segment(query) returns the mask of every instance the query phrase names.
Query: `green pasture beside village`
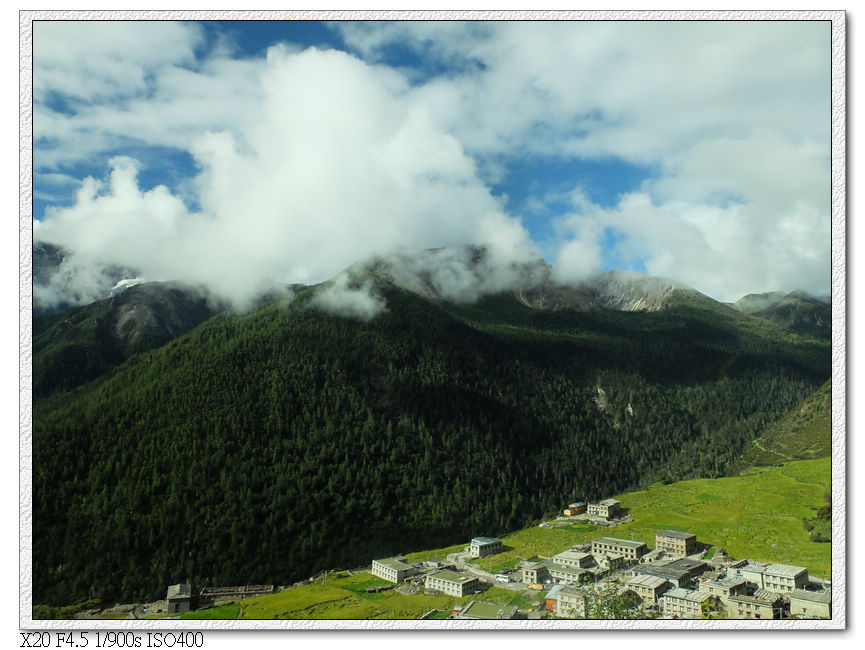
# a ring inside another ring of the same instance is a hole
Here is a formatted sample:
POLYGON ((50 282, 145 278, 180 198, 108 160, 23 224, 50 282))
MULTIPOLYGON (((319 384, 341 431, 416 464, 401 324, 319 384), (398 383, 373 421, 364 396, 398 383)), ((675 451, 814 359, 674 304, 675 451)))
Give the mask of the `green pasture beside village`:
MULTIPOLYGON (((454 605, 464 605, 478 597, 472 596, 457 598, 451 596, 418 594, 405 596, 393 590, 367 594, 366 588, 392 584, 366 573, 350 575, 345 572, 338 572, 335 577, 320 579, 311 584, 294 588, 272 595, 242 600, 242 618, 247 619, 416 619, 433 610, 449 612, 454 605)), ((525 595, 494 587, 484 593, 483 598, 505 604, 513 604, 523 608, 539 605, 540 594, 537 603, 530 602, 525 595)), ((193 618, 187 614, 182 618, 193 618)))
MULTIPOLYGON (((722 549, 737 559, 750 558, 771 563, 786 563, 807 567, 812 576, 831 579, 831 543, 812 543, 802 521, 811 518, 824 501, 824 495, 830 484, 830 459, 788 462, 781 467, 759 468, 741 476, 715 479, 698 479, 668 484, 656 484, 643 491, 614 495, 633 516, 632 522, 610 527, 578 523, 554 527, 535 526, 503 536, 505 552, 476 562, 485 570, 495 572, 519 566, 523 559, 551 556, 573 546, 605 535, 642 541, 654 548, 656 531, 672 528, 695 533, 700 541, 722 549)), ((542 591, 534 597, 494 586, 479 596, 454 597, 445 595, 403 595, 395 590, 367 594, 366 588, 391 584, 367 573, 339 572, 319 578, 310 584, 200 612, 187 613, 183 618, 304 619, 369 619, 382 618, 415 619, 433 610, 446 611, 475 599, 516 605, 521 609, 541 607, 542 591)), ((408 562, 446 558, 448 554, 464 550, 465 544, 407 554, 408 562)))

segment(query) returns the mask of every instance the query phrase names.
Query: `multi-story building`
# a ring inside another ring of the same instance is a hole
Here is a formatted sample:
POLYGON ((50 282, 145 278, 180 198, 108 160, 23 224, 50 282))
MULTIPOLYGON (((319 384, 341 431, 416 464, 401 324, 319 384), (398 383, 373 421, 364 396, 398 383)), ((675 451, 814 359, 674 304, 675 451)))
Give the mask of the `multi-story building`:
POLYGON ((558 593, 558 599, 557 616, 565 618, 584 618, 587 614, 587 595, 585 591, 571 587, 565 586, 558 593))
POLYGON ((470 545, 470 553, 472 557, 487 557, 502 552, 503 548, 503 544, 501 540, 481 536, 472 539, 470 545))
POLYGON ((633 567, 630 572, 634 575, 650 575, 660 577, 670 582, 672 587, 681 588, 690 588, 695 577, 709 569, 706 563, 685 558, 680 558, 665 564, 656 563, 652 564, 641 564, 633 567))
POLYGON ((404 579, 417 573, 417 569, 406 563, 405 558, 401 557, 393 557, 372 561, 371 573, 383 579, 396 583, 401 583, 404 579))
POLYGON ((554 580, 560 583, 573 585, 579 583, 582 575, 591 572, 586 569, 582 569, 570 566, 561 565, 550 560, 543 562, 550 577, 554 580))
POLYGON ((590 568, 596 564, 594 557, 588 553, 577 552, 568 550, 556 555, 551 559, 555 564, 576 568, 590 568))
POLYGON ((779 564, 773 564, 766 567, 762 575, 762 583, 761 587, 766 590, 789 595, 795 589, 803 589, 809 584, 808 568, 789 565, 779 564))
POLYGON ((556 612, 558 611, 558 593, 565 587, 562 585, 555 585, 549 590, 545 596, 545 602, 544 606, 547 611, 556 612))
POLYGON ((629 579, 626 583, 626 587, 638 595, 645 605, 656 605, 660 596, 671 588, 670 583, 663 578, 655 576, 645 575, 639 575, 629 579))
POLYGON ((726 606, 731 595, 745 594, 749 591, 748 584, 745 579, 739 576, 735 576, 728 578, 718 578, 714 576, 698 579, 698 590, 707 594, 707 595, 716 597, 726 606))
POLYGON ((427 574, 425 578, 425 588, 429 590, 433 590, 457 597, 462 597, 478 588, 480 582, 477 577, 447 569, 444 569, 427 574))
POLYGON ((640 557, 649 551, 645 543, 633 540, 626 540, 608 537, 601 537, 592 542, 591 555, 600 555, 612 553, 619 555, 630 561, 637 561, 640 557))
POLYGON ((693 590, 688 590, 680 588, 674 588, 666 592, 660 599, 660 605, 664 615, 671 616, 675 616, 679 618, 698 619, 702 617, 702 604, 710 598, 706 593, 693 590))
POLYGON ((528 584, 542 584, 551 577, 550 576, 548 568, 545 562, 535 562, 525 564, 522 569, 522 582, 528 584))
POLYGON ((591 503, 587 505, 587 511, 589 515, 607 519, 615 517, 620 508, 620 501, 613 499, 606 499, 597 503, 591 503))
POLYGON ((668 555, 675 557, 686 557, 697 552, 698 545, 696 535, 691 533, 669 530, 666 530, 656 533, 656 548, 661 548, 665 550, 668 555))
POLYGON ((755 619, 770 620, 774 618, 780 618, 780 610, 778 606, 780 594, 763 589, 759 589, 752 595, 740 594, 732 595, 728 598, 727 609, 727 617, 733 619, 755 619))
POLYGON ((831 618, 831 591, 829 590, 818 592, 808 591, 801 589, 795 589, 790 595, 790 615, 795 617, 818 618, 831 618))

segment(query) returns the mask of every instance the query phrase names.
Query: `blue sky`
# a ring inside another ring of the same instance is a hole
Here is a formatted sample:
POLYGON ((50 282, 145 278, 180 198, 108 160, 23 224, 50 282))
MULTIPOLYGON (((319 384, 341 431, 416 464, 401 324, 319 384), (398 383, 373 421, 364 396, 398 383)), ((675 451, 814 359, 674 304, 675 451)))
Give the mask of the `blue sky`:
POLYGON ((238 294, 271 281, 318 282, 372 253, 484 242, 511 260, 539 254, 553 264, 560 282, 578 281, 597 269, 625 268, 679 280, 718 299, 731 300, 750 292, 797 289, 829 293, 829 22, 372 22, 169 22, 37 22, 34 32, 34 235, 80 252, 81 261, 132 264, 154 280, 181 276, 238 294))

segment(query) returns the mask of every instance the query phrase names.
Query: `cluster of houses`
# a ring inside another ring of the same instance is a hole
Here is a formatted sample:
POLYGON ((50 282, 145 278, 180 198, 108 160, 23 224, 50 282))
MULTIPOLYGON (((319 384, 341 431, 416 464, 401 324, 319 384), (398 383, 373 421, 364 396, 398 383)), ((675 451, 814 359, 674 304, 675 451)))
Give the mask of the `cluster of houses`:
MULTIPOLYGON (((645 607, 669 618, 702 618, 705 612, 723 606, 728 619, 776 619, 792 617, 827 618, 831 616, 831 591, 819 583, 812 583, 805 567, 782 564, 768 564, 747 560, 737 561, 722 556, 716 561, 703 561, 702 548, 694 534, 678 531, 666 530, 656 533, 656 548, 651 552, 643 542, 603 537, 591 543, 591 556, 596 559, 604 556, 608 565, 618 570, 621 581, 620 591, 630 591, 640 598, 645 607)), ((575 588, 579 581, 563 579, 550 569, 549 575, 557 583, 548 591, 544 602, 547 609, 562 617, 587 616, 587 605, 594 588, 575 588)), ((574 552, 576 548, 548 560, 550 564, 561 563, 564 558, 586 555, 574 552)), ((538 576, 532 571, 528 577, 533 580, 538 576)))
POLYGON ((614 519, 620 514, 620 501, 610 498, 596 503, 577 502, 569 504, 564 510, 564 516, 575 516, 585 514, 591 517, 606 520, 614 519))
MULTIPOLYGON (((543 607, 556 616, 566 618, 588 617, 591 600, 598 597, 597 585, 612 578, 620 593, 631 592, 640 599, 644 608, 658 616, 683 619, 700 618, 709 610, 718 611, 722 608, 727 619, 775 619, 793 617, 826 618, 831 616, 831 592, 821 583, 812 582, 805 567, 780 564, 768 564, 747 560, 737 561, 721 555, 711 561, 704 559, 706 547, 698 542, 696 535, 682 531, 664 530, 657 533, 655 548, 650 550, 645 542, 605 536, 561 552, 548 559, 524 561, 521 567, 509 573, 498 573, 496 580, 523 583, 527 589, 547 590, 543 607)), ((393 583, 409 580, 429 591, 460 597, 479 592, 487 581, 440 562, 421 562, 409 565, 403 557, 373 560, 371 573, 393 583)), ((501 540, 477 536, 465 550, 473 557, 480 558, 502 552, 501 540)), ((492 618, 512 617, 516 609, 487 603, 488 607, 475 607, 475 615, 492 607, 497 613, 492 618)), ((614 512, 619 503, 602 503, 608 513, 614 512)), ((461 610, 455 617, 466 618, 461 610)))

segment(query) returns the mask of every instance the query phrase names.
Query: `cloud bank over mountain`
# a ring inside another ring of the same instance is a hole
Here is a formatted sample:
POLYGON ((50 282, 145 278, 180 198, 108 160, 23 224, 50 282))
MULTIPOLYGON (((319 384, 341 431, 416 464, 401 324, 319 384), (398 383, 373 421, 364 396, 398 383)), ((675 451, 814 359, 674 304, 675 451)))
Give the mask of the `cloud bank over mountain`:
POLYGON ((240 305, 276 284, 320 282, 358 261, 389 253, 479 243, 491 250, 488 287, 506 286, 512 265, 540 254, 553 263, 557 280, 576 282, 610 263, 678 280, 722 301, 753 292, 800 289, 826 294, 830 285, 829 140, 829 26, 821 22, 702 23, 456 22, 335 23, 332 42, 308 49, 287 41, 267 48, 264 56, 243 52, 228 38, 214 39, 197 23, 38 23, 34 32, 34 95, 35 189, 50 205, 34 224, 34 237, 68 248, 84 283, 98 264, 126 264, 152 280, 178 279, 203 285, 240 305), (492 192, 517 161, 529 159, 583 164, 614 159, 649 170, 638 188, 621 192, 615 202, 599 202, 578 174, 553 186, 540 173, 532 202, 561 206, 563 182, 566 202, 547 223, 516 209, 505 194, 492 192), (162 170, 162 185, 150 181, 154 169, 162 170))

